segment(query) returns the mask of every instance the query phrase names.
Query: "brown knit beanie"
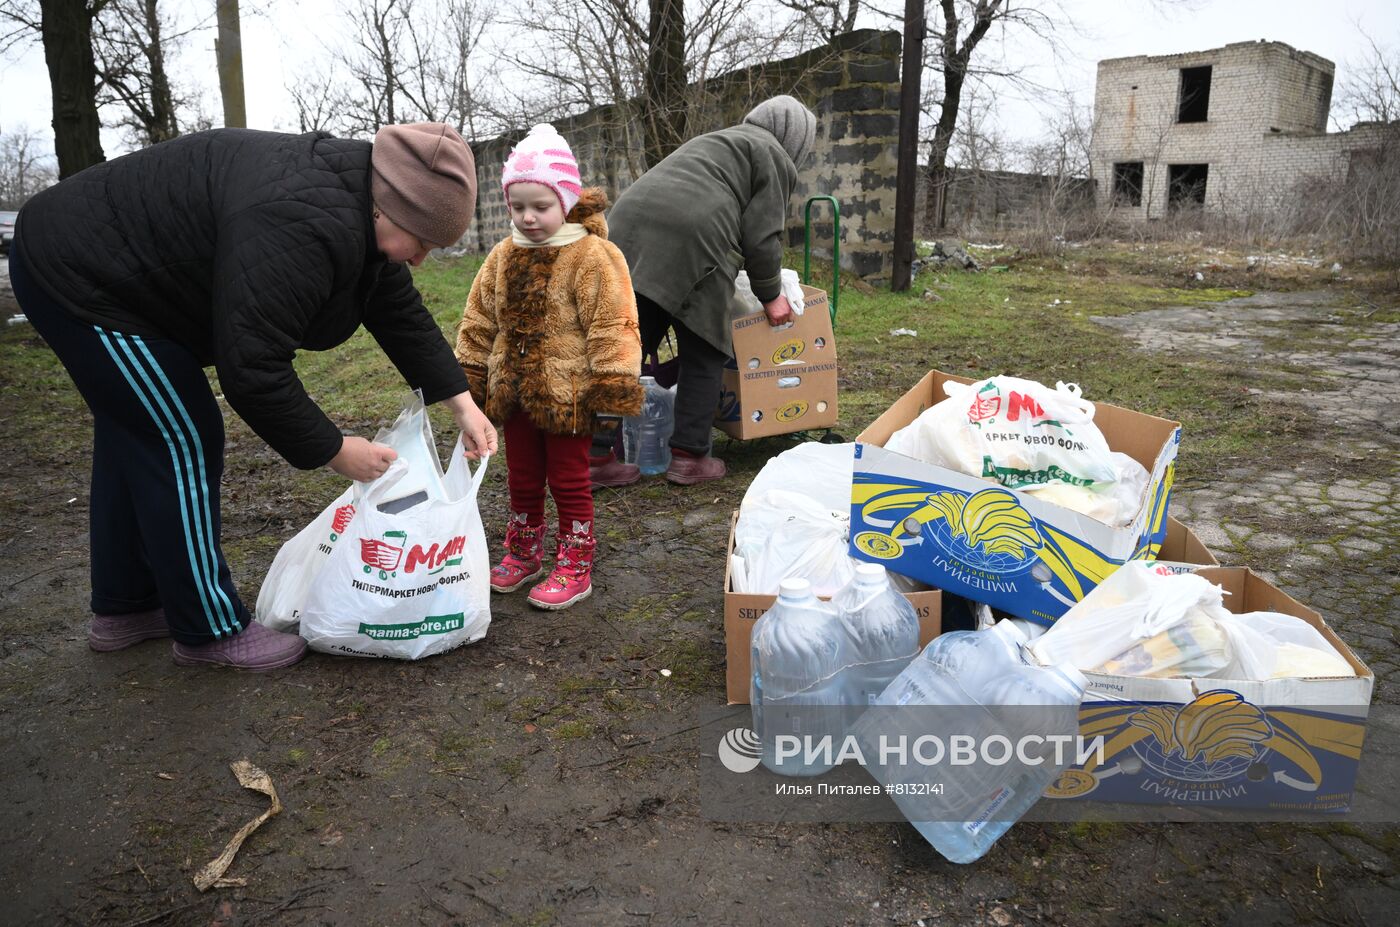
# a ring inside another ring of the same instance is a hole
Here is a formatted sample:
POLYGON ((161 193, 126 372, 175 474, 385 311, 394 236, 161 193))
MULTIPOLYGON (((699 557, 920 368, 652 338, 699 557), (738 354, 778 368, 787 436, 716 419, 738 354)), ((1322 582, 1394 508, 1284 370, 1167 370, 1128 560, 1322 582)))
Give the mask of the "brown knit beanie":
POLYGON ((441 122, 385 126, 377 132, 373 142, 371 192, 375 203, 392 222, 425 242, 439 246, 448 246, 457 242, 465 232, 474 214, 477 182, 474 158, 468 145, 454 129, 441 122))

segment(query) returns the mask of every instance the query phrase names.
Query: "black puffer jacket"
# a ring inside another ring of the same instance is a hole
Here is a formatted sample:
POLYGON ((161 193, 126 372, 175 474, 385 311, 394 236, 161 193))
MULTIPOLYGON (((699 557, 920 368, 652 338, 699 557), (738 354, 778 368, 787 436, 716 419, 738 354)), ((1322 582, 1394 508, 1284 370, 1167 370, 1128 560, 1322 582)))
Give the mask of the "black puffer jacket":
POLYGON ((312 133, 296 135, 223 128, 190 135, 89 168, 32 198, 19 214, 23 254, 35 278, 77 318, 116 331, 169 338, 193 351, 202 364, 215 366, 228 404, 269 444, 297 468, 325 465, 341 448, 341 433, 308 396, 291 365, 297 349, 324 350, 343 344, 363 323, 411 386, 432 403, 467 390, 467 383, 443 334, 424 306, 405 264, 387 263, 374 244, 370 187, 371 144, 312 133))

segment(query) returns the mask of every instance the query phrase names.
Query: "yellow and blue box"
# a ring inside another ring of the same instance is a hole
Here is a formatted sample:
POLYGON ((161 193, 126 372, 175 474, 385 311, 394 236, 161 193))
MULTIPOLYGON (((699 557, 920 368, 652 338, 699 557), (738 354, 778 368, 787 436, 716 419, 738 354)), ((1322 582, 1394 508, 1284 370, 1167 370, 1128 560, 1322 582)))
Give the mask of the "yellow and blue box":
POLYGON ((1088 672, 1089 685, 1080 710, 1080 737, 1089 742, 1101 736, 1104 747, 1085 762, 1066 770, 1046 792, 1046 797, 1271 811, 1346 812, 1351 805, 1374 683, 1373 673, 1317 614, 1244 567, 1210 567, 1194 571, 1225 589, 1224 605, 1233 612, 1272 611, 1297 616, 1314 626, 1354 669, 1353 677, 1285 678, 1258 681, 1205 678, 1147 678, 1088 672))
POLYGON ((1181 428, 1179 423, 1096 402, 1094 420, 1112 449, 1130 455, 1151 475, 1137 516, 1127 528, 1114 528, 1087 516, 988 481, 884 449, 889 437, 946 396, 942 385, 949 381, 966 384, 974 381, 933 370, 858 436, 854 452, 850 539, 850 556, 883 565, 891 570, 1023 618, 1049 625, 1127 560, 1156 559, 1168 529, 1167 513, 1181 428))

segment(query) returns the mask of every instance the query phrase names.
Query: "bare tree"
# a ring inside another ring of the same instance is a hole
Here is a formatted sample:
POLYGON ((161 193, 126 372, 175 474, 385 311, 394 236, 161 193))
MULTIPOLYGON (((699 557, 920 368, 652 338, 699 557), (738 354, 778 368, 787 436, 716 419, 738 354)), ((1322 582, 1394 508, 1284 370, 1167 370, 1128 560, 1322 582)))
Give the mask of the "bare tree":
POLYGON ((335 132, 347 108, 343 92, 333 78, 322 75, 304 75, 287 87, 297 111, 299 132, 335 132))
POLYGON ((448 0, 446 46, 440 71, 450 97, 450 107, 458 131, 470 138, 477 138, 477 97, 474 89, 476 83, 471 64, 487 29, 495 19, 495 11, 493 7, 470 0, 448 0))
POLYGON ((1400 119, 1400 48, 1383 46, 1369 35, 1365 35, 1368 47, 1362 60, 1345 72, 1338 92, 1338 108, 1348 113, 1353 122, 1392 122, 1400 119))
POLYGON ((965 88, 970 77, 984 76, 1015 77, 1016 71, 977 69, 973 66, 974 55, 994 27, 1003 32, 1012 29, 1028 31, 1046 38, 1054 33, 1057 20, 1044 9, 1056 5, 1053 0, 939 0, 940 14, 929 17, 928 40, 925 44, 927 68, 940 77, 941 83, 929 109, 936 110, 927 169, 929 194, 926 205, 926 225, 930 228, 943 228, 946 220, 947 159, 955 134, 965 88))
POLYGON ((447 122, 464 131, 472 131, 477 105, 471 61, 494 14, 489 6, 477 0, 361 0, 349 11, 355 37, 333 54, 337 69, 348 81, 351 89, 340 91, 336 76, 311 78, 292 90, 303 129, 325 129, 337 121, 351 134, 374 134, 380 127, 408 119, 447 122), (339 120, 332 115, 337 108, 342 112, 339 120))
POLYGON ((545 113, 587 109, 630 99, 642 93, 642 78, 648 53, 646 22, 630 0, 541 0, 517 8, 503 18, 512 39, 497 52, 504 63, 521 74, 523 79, 504 89, 502 116, 530 113, 534 119, 545 113))
POLYGON ((646 158, 649 166, 653 166, 681 144, 686 139, 686 93, 687 83, 685 52, 685 14, 682 0, 649 0, 650 13, 647 38, 648 54, 645 71, 648 123, 646 158))
POLYGON ((139 145, 152 145, 176 137, 180 132, 176 108, 186 101, 176 98, 167 69, 167 57, 185 35, 157 0, 112 0, 94 23, 94 48, 100 80, 98 106, 116 104, 125 108, 126 114, 115 123, 127 127, 139 145))
POLYGON ((109 0, 0 0, 0 17, 7 29, 0 37, 0 50, 7 50, 37 38, 41 40, 50 77, 55 145, 60 179, 106 159, 101 145, 97 98, 97 73, 92 44, 93 22, 109 0))
POLYGON ((371 135, 383 126, 396 123, 399 91, 399 66, 403 36, 412 15, 412 0, 359 0, 358 4, 349 10, 349 17, 355 28, 355 39, 338 60, 350 75, 355 88, 348 96, 345 118, 356 131, 371 135))
POLYGON ((861 10, 861 0, 808 0, 776 0, 779 4, 799 14, 800 18, 813 28, 822 42, 830 42, 838 36, 853 30, 861 10))
POLYGON ((17 209, 31 196, 52 184, 56 179, 56 172, 43 155, 39 135, 25 126, 21 126, 11 132, 0 134, 0 208, 17 209))
POLYGON ((775 21, 771 9, 759 9, 744 0, 718 0, 686 9, 676 0, 542 0, 514 10, 504 18, 513 39, 498 52, 503 63, 526 79, 502 90, 502 108, 495 113, 503 124, 518 126, 547 115, 588 110, 611 104, 620 104, 619 138, 629 137, 635 123, 640 127, 642 148, 648 165, 656 163, 688 137, 706 130, 706 83, 722 74, 796 50, 801 16, 775 21))
POLYGON ((1092 108, 1080 104, 1073 93, 1066 91, 1061 96, 1061 104, 1046 117, 1046 129, 1041 139, 1026 145, 1021 154, 1021 161, 1026 171, 1058 178, 1089 178, 1092 173, 1090 154, 1093 119, 1092 108))

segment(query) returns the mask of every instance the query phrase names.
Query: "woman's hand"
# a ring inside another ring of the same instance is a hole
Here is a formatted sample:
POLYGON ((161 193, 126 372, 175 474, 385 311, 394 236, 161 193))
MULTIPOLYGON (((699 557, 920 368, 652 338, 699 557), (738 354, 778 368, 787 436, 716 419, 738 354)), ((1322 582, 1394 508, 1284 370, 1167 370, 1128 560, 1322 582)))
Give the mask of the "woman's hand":
POLYGON ((383 475, 398 455, 393 449, 383 445, 373 443, 363 438, 352 436, 343 437, 342 448, 329 463, 330 467, 339 474, 353 480, 363 482, 374 480, 383 475))
POLYGON ((498 440, 495 428, 476 404, 468 390, 442 401, 450 409, 464 438, 464 453, 469 460, 478 460, 486 454, 495 454, 498 448, 498 440))
POLYGON ((785 295, 780 294, 773 300, 762 305, 770 326, 777 327, 792 321, 794 314, 791 306, 785 295))

